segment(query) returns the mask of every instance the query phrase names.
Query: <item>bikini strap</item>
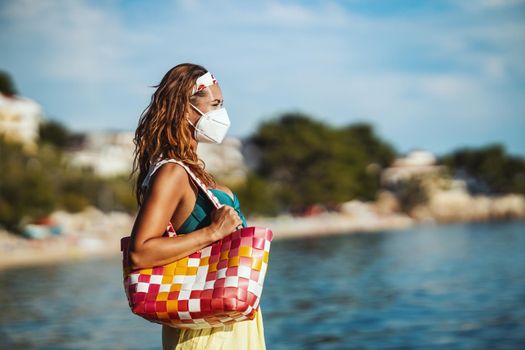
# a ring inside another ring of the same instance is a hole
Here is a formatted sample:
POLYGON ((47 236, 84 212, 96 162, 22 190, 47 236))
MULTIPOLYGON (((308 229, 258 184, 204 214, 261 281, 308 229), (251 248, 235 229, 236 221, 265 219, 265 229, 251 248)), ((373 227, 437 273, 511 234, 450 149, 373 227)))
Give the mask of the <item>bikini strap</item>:
MULTIPOLYGON (((215 208, 219 208, 223 206, 217 198, 196 175, 192 172, 190 168, 182 162, 178 160, 174 159, 164 159, 158 161, 152 168, 144 180, 142 184, 143 188, 149 186, 149 182, 154 173, 164 164, 169 162, 178 164, 189 174, 191 179, 199 186, 211 201, 215 208)), ((177 235, 170 221, 167 227, 167 232, 170 237, 177 235)))

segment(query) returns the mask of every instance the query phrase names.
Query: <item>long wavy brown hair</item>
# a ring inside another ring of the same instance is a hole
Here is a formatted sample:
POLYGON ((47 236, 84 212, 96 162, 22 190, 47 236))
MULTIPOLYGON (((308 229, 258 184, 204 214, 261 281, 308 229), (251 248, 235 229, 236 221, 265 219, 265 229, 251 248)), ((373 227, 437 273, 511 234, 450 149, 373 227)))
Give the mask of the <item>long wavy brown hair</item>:
POLYGON ((151 86, 157 89, 153 94, 149 106, 143 111, 139 120, 134 139, 135 148, 132 175, 138 172, 134 190, 139 207, 143 203, 145 192, 141 185, 151 166, 156 163, 158 158, 173 158, 183 162, 208 186, 215 187, 215 180, 205 169, 205 164, 191 147, 192 131, 184 115, 189 109, 189 102, 195 103, 195 99, 205 95, 204 90, 192 96, 191 95, 192 88, 199 77, 207 72, 205 68, 197 64, 184 63, 171 68, 164 76, 159 84, 151 86))

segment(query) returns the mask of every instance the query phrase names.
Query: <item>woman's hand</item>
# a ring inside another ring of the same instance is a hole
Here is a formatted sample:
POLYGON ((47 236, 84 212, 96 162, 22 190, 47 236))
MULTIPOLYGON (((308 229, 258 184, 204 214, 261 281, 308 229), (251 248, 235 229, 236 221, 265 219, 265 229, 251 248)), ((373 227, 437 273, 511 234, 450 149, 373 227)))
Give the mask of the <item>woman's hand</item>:
POLYGON ((243 224, 242 220, 234 208, 226 205, 223 206, 215 210, 212 214, 212 222, 210 225, 211 233, 213 241, 219 240, 230 234, 243 224))

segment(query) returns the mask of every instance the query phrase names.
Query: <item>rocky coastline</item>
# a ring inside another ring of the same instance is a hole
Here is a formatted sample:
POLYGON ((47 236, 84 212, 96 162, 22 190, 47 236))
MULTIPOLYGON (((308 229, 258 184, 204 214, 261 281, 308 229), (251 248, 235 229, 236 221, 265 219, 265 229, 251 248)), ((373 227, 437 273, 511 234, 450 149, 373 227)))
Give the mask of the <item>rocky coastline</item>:
MULTIPOLYGON (((362 232, 392 231, 409 227, 415 224, 438 224, 442 223, 521 219, 525 218, 525 196, 512 194, 497 197, 473 196, 462 193, 442 193, 434 196, 424 205, 417 206, 408 214, 399 212, 399 204, 393 194, 383 190, 375 202, 350 201, 341 205, 337 212, 322 212, 307 216, 297 217, 286 215, 271 218, 257 217, 248 218, 248 223, 253 226, 271 227, 276 239, 281 239, 362 232)), ((0 269, 22 266, 40 265, 44 264, 120 254, 120 239, 130 233, 135 218, 129 214, 118 212, 104 213, 93 207, 88 207, 84 211, 74 214, 61 211, 54 212, 49 217, 50 221, 58 225, 61 229, 59 234, 50 233, 37 239, 29 239, 0 230, 0 269)))

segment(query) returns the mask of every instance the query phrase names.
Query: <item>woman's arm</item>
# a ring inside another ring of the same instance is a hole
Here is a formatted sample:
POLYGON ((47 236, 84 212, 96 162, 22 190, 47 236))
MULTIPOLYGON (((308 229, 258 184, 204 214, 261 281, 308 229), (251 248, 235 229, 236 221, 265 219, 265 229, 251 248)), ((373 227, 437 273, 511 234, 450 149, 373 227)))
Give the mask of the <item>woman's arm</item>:
POLYGON ((171 237, 162 237, 173 214, 180 207, 184 193, 183 189, 189 187, 189 179, 184 169, 178 165, 169 163, 160 167, 156 174, 151 180, 149 190, 146 194, 144 202, 139 211, 131 234, 130 255, 130 261, 132 269, 163 265, 172 262, 189 255, 199 250, 231 233, 242 221, 232 207, 224 206, 216 210, 212 216, 212 223, 206 227, 181 236, 171 237))

